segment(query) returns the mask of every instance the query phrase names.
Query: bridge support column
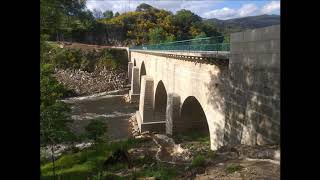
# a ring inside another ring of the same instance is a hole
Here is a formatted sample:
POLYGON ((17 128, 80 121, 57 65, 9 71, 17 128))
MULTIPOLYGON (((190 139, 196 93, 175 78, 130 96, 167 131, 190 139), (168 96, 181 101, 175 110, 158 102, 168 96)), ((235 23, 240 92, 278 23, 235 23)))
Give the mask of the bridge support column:
POLYGON ((139 105, 139 111, 136 112, 136 117, 140 132, 147 131, 164 132, 165 130, 165 122, 155 122, 153 118, 153 111, 154 91, 154 81, 152 77, 151 76, 143 75, 141 81, 141 89, 139 105))
POLYGON ((131 61, 131 52, 128 47, 127 52, 129 61, 131 61))
POLYGON ((134 67, 132 68, 131 83, 131 90, 129 92, 130 100, 134 102, 138 102, 139 101, 140 89, 139 71, 139 68, 138 67, 134 67))
POLYGON ((167 101, 166 118, 166 134, 172 135, 175 131, 174 127, 175 129, 174 123, 179 122, 180 114, 180 105, 181 103, 180 96, 176 94, 169 94, 168 97, 167 101))
POLYGON ((132 78, 131 80, 132 77, 132 74, 133 62, 128 62, 128 78, 130 83, 132 82, 132 78))

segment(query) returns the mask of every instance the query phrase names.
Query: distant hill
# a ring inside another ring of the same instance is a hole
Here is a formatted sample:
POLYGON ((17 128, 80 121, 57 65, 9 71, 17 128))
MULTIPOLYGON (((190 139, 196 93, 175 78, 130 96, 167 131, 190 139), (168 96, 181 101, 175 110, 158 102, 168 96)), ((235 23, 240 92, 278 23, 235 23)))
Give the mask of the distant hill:
POLYGON ((280 16, 278 15, 261 15, 257 16, 251 16, 240 18, 231 19, 225 20, 220 20, 215 18, 209 19, 204 19, 205 22, 212 24, 217 27, 217 28, 220 32, 224 32, 227 33, 241 31, 247 29, 251 29, 264 27, 273 25, 280 24, 280 16))

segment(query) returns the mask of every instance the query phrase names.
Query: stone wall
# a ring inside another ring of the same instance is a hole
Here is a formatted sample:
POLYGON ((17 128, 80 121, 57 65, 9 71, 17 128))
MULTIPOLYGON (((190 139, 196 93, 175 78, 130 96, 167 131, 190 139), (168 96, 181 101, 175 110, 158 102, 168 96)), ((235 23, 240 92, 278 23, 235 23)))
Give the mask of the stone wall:
POLYGON ((231 144, 237 144, 241 143, 245 144, 254 145, 271 144, 280 142, 280 25, 268 27, 231 34, 231 47, 229 63, 229 68, 230 76, 228 97, 226 100, 226 110, 225 141, 231 144))

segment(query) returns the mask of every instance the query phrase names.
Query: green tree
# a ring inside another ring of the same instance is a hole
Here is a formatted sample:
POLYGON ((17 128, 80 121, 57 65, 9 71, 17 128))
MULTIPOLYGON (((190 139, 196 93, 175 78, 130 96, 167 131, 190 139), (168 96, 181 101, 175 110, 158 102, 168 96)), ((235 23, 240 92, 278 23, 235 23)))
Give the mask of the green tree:
POLYGON ((105 123, 98 119, 93 119, 95 120, 91 120, 89 124, 85 127, 86 133, 87 131, 87 136, 88 138, 93 140, 95 145, 97 145, 99 143, 104 142, 104 141, 106 137, 105 135, 107 131, 107 127, 105 123))
POLYGON ((152 29, 150 30, 148 35, 149 37, 149 43, 153 44, 157 44, 165 41, 166 39, 165 31, 164 31, 162 27, 158 27, 154 29, 152 29))
POLYGON ((138 7, 137 5, 136 11, 139 12, 149 11, 154 8, 150 5, 145 3, 140 4, 138 7))
POLYGON ((197 24, 201 23, 202 20, 199 16, 188 10, 182 9, 175 14, 172 19, 172 24, 176 27, 177 31, 177 39, 180 40, 188 39, 192 38, 192 36, 190 32, 191 27, 197 24))
POLYGON ((202 32, 196 36, 194 37, 197 38, 205 38, 206 36, 207 35, 203 32, 202 32))
POLYGON ((214 25, 213 27, 213 25, 206 22, 204 22, 200 25, 199 29, 200 27, 201 31, 205 33, 208 37, 215 36, 221 36, 221 32, 220 34, 214 25))
POLYGON ((53 65, 49 64, 41 64, 40 67, 40 98, 41 106, 46 107, 55 104, 57 100, 58 100, 67 95, 68 90, 67 89, 63 87, 63 85, 58 82, 52 75, 54 73, 54 69, 53 65))
POLYGON ((117 17, 121 14, 118 12, 116 12, 114 16, 115 17, 117 17))
POLYGON ((70 123, 72 119, 69 119, 69 115, 67 115, 68 108, 65 103, 59 102, 57 102, 52 105, 45 107, 41 107, 40 110, 40 137, 41 147, 50 147, 51 153, 51 160, 53 165, 53 169, 52 169, 54 177, 55 177, 55 153, 54 149, 58 143, 72 142, 74 136, 68 127, 68 123, 70 123))
POLYGON ((85 9, 86 0, 67 0, 69 1, 61 0, 41 0, 40 3, 40 33, 43 34, 47 34, 51 36, 51 37, 56 36, 56 40, 62 39, 61 38, 64 33, 69 33, 72 29, 72 21, 79 18, 79 14, 85 9))
POLYGON ((52 75, 54 70, 52 65, 48 64, 41 64, 40 69, 40 145, 45 148, 50 146, 51 152, 51 158, 53 165, 53 173, 55 178, 55 160, 54 147, 59 143, 72 142, 74 136, 70 130, 68 124, 72 122, 70 114, 70 107, 59 99, 63 97, 66 91, 61 84, 58 83, 52 75))
POLYGON ((93 8, 92 14, 93 12, 93 16, 97 19, 99 19, 103 18, 103 14, 101 10, 95 8, 94 10, 93 8))
POLYGON ((172 42, 176 40, 176 37, 172 34, 171 34, 166 37, 166 41, 164 42, 172 42))
POLYGON ((107 10, 103 13, 104 18, 111 19, 109 18, 113 18, 113 11, 107 10))

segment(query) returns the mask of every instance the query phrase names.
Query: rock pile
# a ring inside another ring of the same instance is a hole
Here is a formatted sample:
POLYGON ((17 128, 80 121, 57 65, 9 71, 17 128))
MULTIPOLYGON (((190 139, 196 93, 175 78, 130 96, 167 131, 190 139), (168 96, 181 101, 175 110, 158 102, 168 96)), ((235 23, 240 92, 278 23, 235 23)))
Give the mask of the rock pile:
POLYGON ((279 145, 273 145, 253 146, 243 145, 239 144, 241 145, 227 146, 222 147, 217 151, 217 155, 222 155, 230 159, 237 159, 258 160, 264 160, 269 161, 273 163, 280 164, 280 150, 278 146, 279 145))
POLYGON ((127 71, 121 69, 113 70, 104 69, 100 70, 96 70, 90 73, 85 71, 80 70, 66 69, 67 70, 61 69, 55 69, 55 76, 57 80, 68 88, 75 91, 76 95, 88 95, 102 92, 116 90, 125 87, 128 83, 127 71))
POLYGON ((124 101, 127 103, 133 103, 130 99, 130 98, 129 94, 125 94, 123 97, 124 101))
POLYGON ((140 135, 138 124, 136 120, 136 116, 134 115, 130 117, 129 120, 129 132, 131 135, 131 136, 135 138, 135 137, 140 135))
POLYGON ((148 131, 147 131, 140 133, 137 121, 136 120, 136 116, 134 113, 134 115, 130 117, 128 121, 129 121, 129 133, 132 137, 136 139, 151 138, 153 134, 148 131))

